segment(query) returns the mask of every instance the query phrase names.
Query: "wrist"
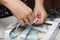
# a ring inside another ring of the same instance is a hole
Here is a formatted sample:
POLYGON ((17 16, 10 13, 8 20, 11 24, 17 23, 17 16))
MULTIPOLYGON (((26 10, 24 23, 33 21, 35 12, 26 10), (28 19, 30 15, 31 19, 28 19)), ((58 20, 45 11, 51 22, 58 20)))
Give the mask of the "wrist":
POLYGON ((44 4, 44 0, 35 0, 35 5, 43 5, 44 4))

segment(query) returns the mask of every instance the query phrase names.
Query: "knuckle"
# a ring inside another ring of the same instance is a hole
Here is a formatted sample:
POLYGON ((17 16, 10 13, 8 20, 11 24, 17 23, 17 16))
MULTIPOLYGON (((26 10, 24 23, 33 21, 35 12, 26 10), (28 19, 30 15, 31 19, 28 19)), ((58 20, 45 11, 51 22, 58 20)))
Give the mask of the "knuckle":
POLYGON ((32 12, 31 8, 29 11, 30 12, 32 12))
POLYGON ((32 11, 29 11, 30 14, 32 14, 32 11))
POLYGON ((45 17, 48 17, 48 15, 49 14, 45 13, 45 17))
POLYGON ((29 8, 29 11, 32 12, 32 9, 29 8))
POLYGON ((26 13, 25 15, 22 15, 21 18, 22 19, 26 17, 26 13))
POLYGON ((32 12, 32 10, 28 10, 30 11, 27 13, 31 14, 32 12))
POLYGON ((27 16, 28 16, 32 14, 32 11, 30 10, 24 15, 27 16))
POLYGON ((46 14, 46 17, 48 17, 48 14, 46 14))

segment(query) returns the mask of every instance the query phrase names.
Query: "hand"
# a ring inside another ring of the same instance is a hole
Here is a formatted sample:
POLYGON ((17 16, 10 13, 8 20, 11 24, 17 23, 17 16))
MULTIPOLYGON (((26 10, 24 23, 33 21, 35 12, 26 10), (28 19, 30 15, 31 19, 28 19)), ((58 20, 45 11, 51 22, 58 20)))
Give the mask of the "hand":
POLYGON ((22 25, 27 24, 33 21, 34 21, 34 17, 35 17, 31 9, 21 1, 19 0, 7 0, 7 3, 5 4, 4 5, 8 8, 10 9, 14 16, 16 16, 16 17, 21 24, 22 25))
POLYGON ((42 24, 47 16, 48 16, 43 6, 44 5, 35 5, 34 12, 35 16, 39 19, 38 20, 35 24, 42 24))

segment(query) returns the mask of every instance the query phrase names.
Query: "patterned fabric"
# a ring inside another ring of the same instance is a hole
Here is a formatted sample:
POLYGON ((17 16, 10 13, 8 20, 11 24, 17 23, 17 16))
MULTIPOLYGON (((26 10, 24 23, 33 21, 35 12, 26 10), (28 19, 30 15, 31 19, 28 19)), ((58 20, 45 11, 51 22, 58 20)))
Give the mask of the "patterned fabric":
POLYGON ((2 18, 7 17, 13 15, 11 13, 5 6, 1 5, 0 6, 0 18, 2 18))

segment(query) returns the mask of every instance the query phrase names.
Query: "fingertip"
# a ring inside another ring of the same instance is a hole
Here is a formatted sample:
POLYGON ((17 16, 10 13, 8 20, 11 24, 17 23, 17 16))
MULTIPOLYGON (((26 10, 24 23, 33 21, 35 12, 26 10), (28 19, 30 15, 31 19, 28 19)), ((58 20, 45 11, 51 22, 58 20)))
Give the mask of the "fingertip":
POLYGON ((23 26, 25 25, 20 22, 20 25, 23 26))
POLYGON ((37 24, 43 24, 44 21, 42 20, 43 21, 39 20, 36 22, 34 23, 37 24))
POLYGON ((37 25, 38 24, 43 24, 43 22, 36 22, 35 24, 37 25))
POLYGON ((19 20, 20 25, 22 26, 26 25, 25 24, 23 20, 19 20))

